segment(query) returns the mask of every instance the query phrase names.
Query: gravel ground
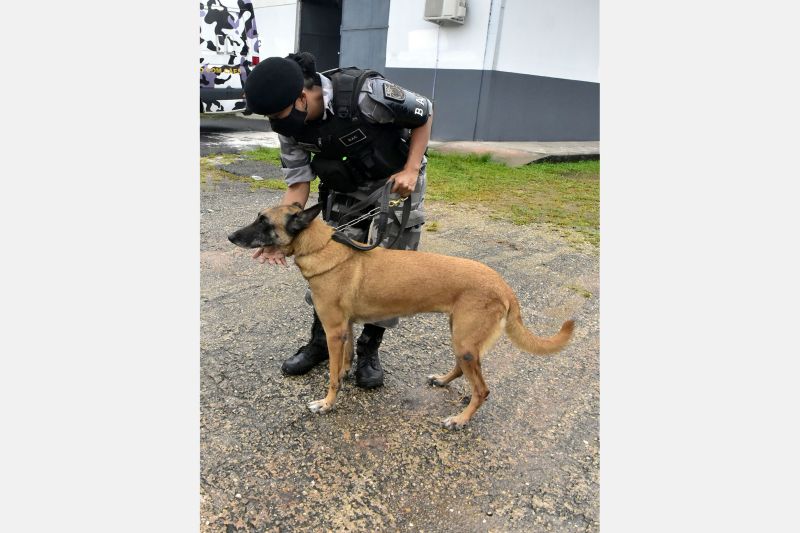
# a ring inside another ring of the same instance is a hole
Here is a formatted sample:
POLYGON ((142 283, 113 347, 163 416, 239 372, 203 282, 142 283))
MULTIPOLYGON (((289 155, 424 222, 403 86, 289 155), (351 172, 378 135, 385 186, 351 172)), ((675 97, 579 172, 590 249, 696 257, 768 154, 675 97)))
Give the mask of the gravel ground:
MULTIPOLYGON (((279 364, 306 341, 312 314, 303 300, 306 284, 297 269, 262 266, 226 240, 227 233, 252 221, 259 209, 279 203, 281 191, 251 190, 246 182, 204 181, 201 199, 201 526, 202 532, 265 531, 503 531, 599 531, 599 263, 594 247, 578 248, 556 233, 537 226, 518 226, 491 219, 487 213, 427 201, 428 221, 437 221, 438 231, 423 231, 422 250, 478 259, 499 271, 518 294, 526 324, 538 335, 553 335, 565 318, 577 319, 575 338, 565 351, 552 356, 535 356, 519 351, 503 336, 482 365, 491 396, 464 430, 453 432, 440 427, 441 420, 460 411, 469 387, 462 377, 443 389, 427 386, 425 375, 449 370, 453 362, 446 315, 426 314, 403 320, 397 329, 387 332, 380 354, 386 374, 384 387, 366 392, 347 380, 332 412, 316 416, 305 404, 325 396, 328 366, 319 366, 303 377, 283 377, 279 364)), ((260 176, 280 175, 274 167, 261 169, 260 176)))

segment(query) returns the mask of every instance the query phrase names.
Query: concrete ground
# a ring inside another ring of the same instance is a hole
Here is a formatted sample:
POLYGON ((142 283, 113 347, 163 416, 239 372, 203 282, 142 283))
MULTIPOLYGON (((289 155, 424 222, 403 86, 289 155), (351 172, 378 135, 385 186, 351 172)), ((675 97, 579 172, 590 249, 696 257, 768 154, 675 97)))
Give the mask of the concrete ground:
MULTIPOLYGON (((427 313, 403 320, 397 329, 387 332, 380 354, 387 377, 384 387, 366 392, 347 380, 333 412, 321 415, 310 413, 305 404, 325 395, 327 379, 324 365, 301 377, 283 377, 279 364, 306 341, 312 313, 303 300, 306 285, 298 270, 260 265, 225 239, 229 232, 252 221, 259 209, 279 203, 281 191, 251 190, 247 182, 204 180, 201 201, 201 521, 203 532, 263 531, 400 531, 459 532, 598 531, 599 509, 599 329, 598 251, 590 245, 578 246, 545 227, 514 225, 492 219, 480 210, 427 202, 428 222, 436 222, 437 231, 424 231, 421 249, 480 260, 499 271, 518 294, 526 323, 537 335, 555 334, 563 320, 573 317, 577 323, 574 341, 560 354, 536 357, 519 351, 503 336, 482 365, 491 396, 464 430, 453 432, 441 427, 441 420, 460 411, 469 386, 460 378, 444 389, 427 386, 425 375, 449 370, 453 362, 446 316, 427 313)), ((265 166, 260 176, 281 176, 278 168, 265 166)))

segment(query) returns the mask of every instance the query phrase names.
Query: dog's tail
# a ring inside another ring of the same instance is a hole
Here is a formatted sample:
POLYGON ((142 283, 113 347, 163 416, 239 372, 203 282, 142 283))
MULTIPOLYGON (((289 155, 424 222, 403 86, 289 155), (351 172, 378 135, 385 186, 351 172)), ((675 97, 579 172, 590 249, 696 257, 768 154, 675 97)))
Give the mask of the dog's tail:
POLYGON ((537 354, 548 354, 556 352, 562 349, 569 341, 573 333, 574 327, 574 320, 568 320, 564 322, 559 332, 555 335, 549 338, 539 337, 530 332, 525 326, 522 321, 519 304, 514 297, 506 319, 506 325, 505 329, 506 333, 515 346, 530 353, 537 354))

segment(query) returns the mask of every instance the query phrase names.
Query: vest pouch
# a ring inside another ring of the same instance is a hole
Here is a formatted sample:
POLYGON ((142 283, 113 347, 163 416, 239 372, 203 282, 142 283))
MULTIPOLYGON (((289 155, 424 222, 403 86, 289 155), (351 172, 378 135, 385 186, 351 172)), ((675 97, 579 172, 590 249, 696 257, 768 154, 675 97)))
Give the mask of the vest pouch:
POLYGON ((403 169, 407 159, 409 149, 407 143, 402 139, 384 136, 362 152, 351 157, 352 162, 365 177, 366 181, 384 180, 403 169))
POLYGON ((333 191, 347 193, 356 191, 358 187, 358 181, 348 165, 341 158, 332 159, 322 158, 315 156, 310 165, 312 170, 320 179, 327 188, 333 191))

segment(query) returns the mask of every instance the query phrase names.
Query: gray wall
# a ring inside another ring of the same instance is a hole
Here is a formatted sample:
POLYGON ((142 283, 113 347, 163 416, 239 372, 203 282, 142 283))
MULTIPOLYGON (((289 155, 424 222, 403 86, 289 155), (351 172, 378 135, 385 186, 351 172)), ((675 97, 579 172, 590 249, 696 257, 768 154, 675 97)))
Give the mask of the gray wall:
POLYGON ((431 69, 397 69, 387 68, 382 71, 392 81, 408 89, 422 94, 434 100, 434 119, 432 137, 436 140, 557 141, 578 141, 599 140, 599 84, 595 83, 493 71, 442 69, 435 72, 431 69))
POLYGON ((483 83, 474 140, 485 140, 576 141, 599 140, 599 83, 527 75, 495 71, 486 71, 483 83))
POLYGON ((386 46, 390 0, 343 0, 341 30, 341 52, 339 63, 341 67, 353 66, 372 69, 383 72, 385 66, 386 46))

